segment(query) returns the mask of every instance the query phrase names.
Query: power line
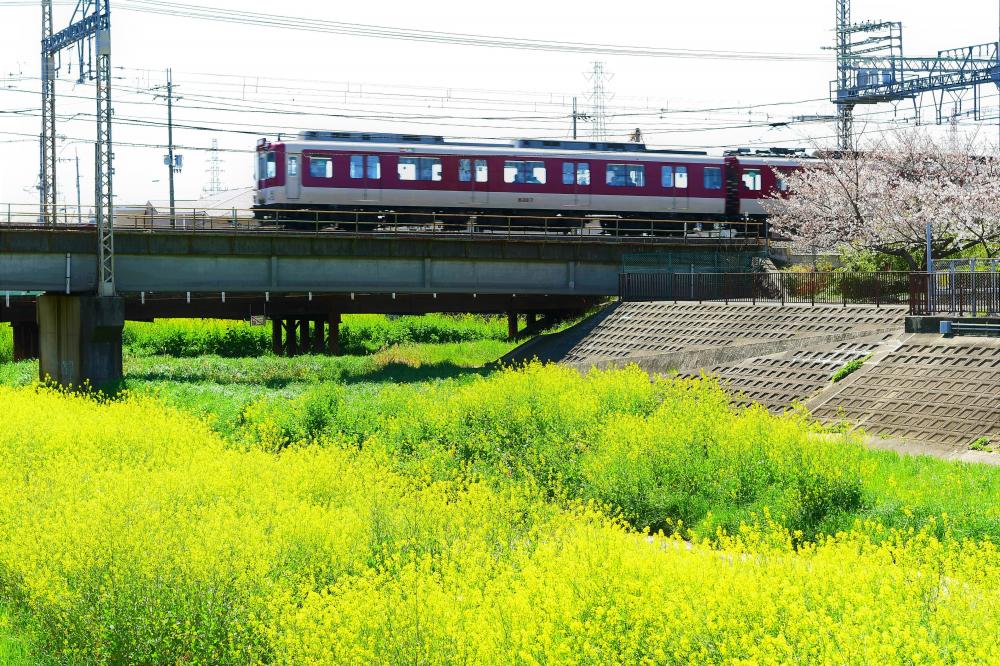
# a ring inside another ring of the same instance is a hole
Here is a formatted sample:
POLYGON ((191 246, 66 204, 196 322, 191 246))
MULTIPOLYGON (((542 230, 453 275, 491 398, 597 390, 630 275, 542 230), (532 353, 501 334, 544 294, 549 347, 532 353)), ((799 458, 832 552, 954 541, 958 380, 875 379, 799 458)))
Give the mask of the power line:
POLYGON ((567 53, 685 59, 802 62, 828 62, 832 59, 823 55, 795 53, 677 49, 551 40, 541 40, 476 34, 447 32, 353 23, 190 5, 158 0, 121 0, 117 6, 126 11, 262 27, 287 29, 370 38, 400 40, 440 44, 567 53))

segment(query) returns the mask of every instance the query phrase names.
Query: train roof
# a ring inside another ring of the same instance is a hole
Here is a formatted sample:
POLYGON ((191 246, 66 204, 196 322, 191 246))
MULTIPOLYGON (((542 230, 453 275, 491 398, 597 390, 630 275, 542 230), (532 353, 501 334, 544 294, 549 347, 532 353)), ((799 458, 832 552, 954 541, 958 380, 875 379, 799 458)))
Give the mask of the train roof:
MULTIPOLYGON (((718 161, 703 151, 663 149, 651 149, 641 143, 594 141, 534 139, 519 139, 508 142, 468 142, 448 141, 443 136, 329 131, 307 131, 301 133, 296 140, 283 140, 284 144, 307 148, 334 143, 346 148, 376 144, 390 151, 415 152, 466 153, 471 146, 482 154, 527 155, 549 154, 553 155, 592 154, 596 153, 609 157, 638 159, 644 156, 655 158, 677 156, 697 157, 718 161)), ((258 145, 263 145, 267 142, 262 139, 258 145)))

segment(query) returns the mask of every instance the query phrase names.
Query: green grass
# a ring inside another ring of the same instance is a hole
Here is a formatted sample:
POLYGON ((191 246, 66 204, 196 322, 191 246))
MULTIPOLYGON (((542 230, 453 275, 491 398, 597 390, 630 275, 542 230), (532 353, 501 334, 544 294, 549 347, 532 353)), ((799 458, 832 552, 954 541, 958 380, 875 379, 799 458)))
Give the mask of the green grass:
MULTIPOLYGON (((254 326, 242 321, 164 319, 149 323, 128 322, 123 333, 123 344, 134 355, 164 355, 180 357, 195 357, 210 355, 234 358, 267 355, 271 353, 271 326, 254 326)), ((482 340, 503 341, 507 336, 506 319, 471 315, 434 315, 391 317, 383 315, 345 315, 340 330, 341 351, 348 355, 370 354, 396 345, 454 343, 482 340)))
POLYGON ((6 607, 0 602, 0 663, 4 666, 35 666, 54 663, 52 660, 40 655, 35 641, 28 632, 19 627, 12 619, 14 615, 9 612, 10 605, 6 607))
MULTIPOLYGON (((291 358, 269 356, 238 359, 215 357, 186 358, 126 356, 124 388, 131 391, 155 394, 171 405, 207 418, 216 430, 225 434, 234 432, 244 409, 257 400, 290 401, 317 387, 325 386, 410 385, 448 380, 465 381, 488 372, 485 366, 507 353, 515 344, 504 341, 483 340, 463 343, 402 345, 368 356, 302 356, 291 358)), ((14 374, 13 381, 4 381, 4 369, 0 365, 0 383, 23 385, 30 383, 34 375, 14 374)), ((35 365, 19 364, 35 373, 35 365)))

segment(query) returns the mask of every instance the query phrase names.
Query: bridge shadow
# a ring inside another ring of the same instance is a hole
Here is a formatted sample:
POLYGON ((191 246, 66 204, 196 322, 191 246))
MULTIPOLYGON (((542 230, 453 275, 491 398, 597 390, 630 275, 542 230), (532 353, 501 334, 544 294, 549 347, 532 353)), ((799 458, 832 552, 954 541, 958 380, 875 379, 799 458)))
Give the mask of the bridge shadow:
POLYGON ((403 363, 392 362, 371 373, 345 377, 341 380, 345 383, 396 383, 403 384, 452 379, 471 376, 485 376, 494 371, 491 363, 480 367, 461 366, 450 362, 413 366, 403 363))
POLYGON ((383 366, 365 371, 346 368, 327 373, 321 372, 301 374, 294 373, 265 376, 237 373, 216 374, 210 371, 202 373, 179 374, 169 371, 148 370, 135 372, 127 372, 122 382, 114 386, 105 387, 106 392, 113 394, 142 383, 167 382, 182 384, 205 384, 261 386, 268 389, 279 390, 294 384, 305 384, 319 382, 332 382, 346 384, 381 383, 409 384, 476 376, 486 376, 498 368, 494 362, 478 367, 461 366, 451 362, 442 362, 415 366, 404 363, 391 362, 383 366))

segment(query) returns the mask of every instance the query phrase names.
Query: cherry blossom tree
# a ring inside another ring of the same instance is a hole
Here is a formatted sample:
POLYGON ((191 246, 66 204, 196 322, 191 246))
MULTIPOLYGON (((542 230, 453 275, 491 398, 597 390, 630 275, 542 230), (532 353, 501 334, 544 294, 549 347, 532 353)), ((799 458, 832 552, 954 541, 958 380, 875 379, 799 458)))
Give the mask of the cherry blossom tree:
POLYGON ((800 170, 787 174, 788 197, 776 196, 767 202, 773 231, 791 237, 797 244, 830 248, 844 247, 877 252, 902 259, 914 271, 925 254, 925 227, 932 225, 934 259, 953 257, 978 246, 992 257, 1000 253, 1000 159, 977 152, 976 137, 953 134, 943 140, 923 131, 909 131, 890 141, 884 138, 852 153, 817 152, 817 157, 800 170))

